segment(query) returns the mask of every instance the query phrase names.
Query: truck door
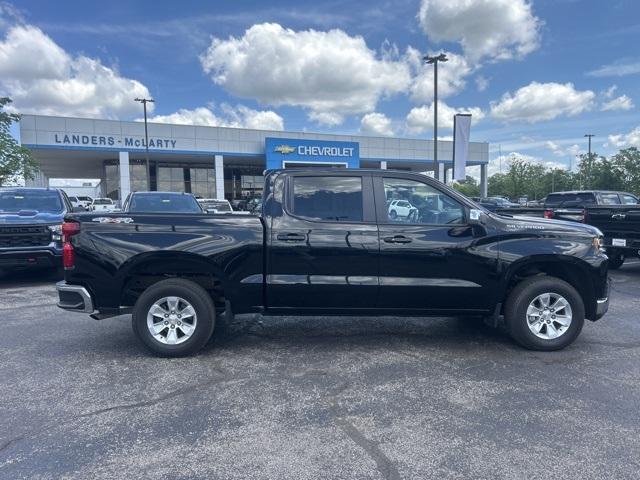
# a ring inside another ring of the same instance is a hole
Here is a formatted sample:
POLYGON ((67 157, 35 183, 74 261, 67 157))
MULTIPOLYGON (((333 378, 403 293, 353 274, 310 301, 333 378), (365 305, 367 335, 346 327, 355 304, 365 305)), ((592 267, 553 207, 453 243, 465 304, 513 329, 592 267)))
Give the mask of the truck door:
POLYGON ((287 173, 284 188, 282 215, 272 217, 268 251, 267 276, 267 303, 270 308, 305 310, 318 310, 371 308, 375 306, 378 284, 378 259, 379 245, 373 197, 372 181, 370 176, 345 171, 311 173, 287 173))
POLYGON ((426 181, 417 181, 414 176, 390 173, 386 176, 378 175, 373 177, 380 238, 380 273, 379 308, 440 311, 453 310, 488 310, 494 300, 491 290, 497 286, 497 276, 494 272, 496 255, 495 244, 477 241, 473 227, 466 224, 466 208, 452 196, 426 181), (391 205, 399 200, 408 201, 411 206, 411 216, 391 215, 391 205))

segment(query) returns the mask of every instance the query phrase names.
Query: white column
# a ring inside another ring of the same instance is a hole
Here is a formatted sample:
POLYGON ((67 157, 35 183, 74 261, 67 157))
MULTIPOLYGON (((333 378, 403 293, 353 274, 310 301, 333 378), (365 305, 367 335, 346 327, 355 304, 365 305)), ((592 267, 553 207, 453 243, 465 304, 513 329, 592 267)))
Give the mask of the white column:
POLYGON ((387 161, 380 161, 380 169, 385 169, 386 171, 387 167, 387 161))
POLYGON ((482 164, 480 167, 480 193, 481 197, 486 198, 488 195, 488 164, 482 164))
POLYGON ((131 190, 130 178, 129 159, 129 152, 119 152, 119 169, 120 191, 120 202, 121 206, 124 201, 129 194, 131 190))
POLYGON ((224 184, 224 161, 222 155, 215 155, 215 181, 216 199, 221 199, 222 201, 225 197, 224 184))
MULTIPOLYGON (((439 162, 441 163, 438 163, 438 171, 436 177, 436 178, 444 183, 446 181, 445 176, 446 171, 444 163, 439 162)), ((436 174, 436 172, 433 173, 436 174)))

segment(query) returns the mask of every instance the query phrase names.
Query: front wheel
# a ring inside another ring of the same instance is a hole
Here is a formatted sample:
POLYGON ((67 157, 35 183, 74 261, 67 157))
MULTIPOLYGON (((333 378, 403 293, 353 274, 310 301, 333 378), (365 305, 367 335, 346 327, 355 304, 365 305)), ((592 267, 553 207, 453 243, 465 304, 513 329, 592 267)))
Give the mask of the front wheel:
POLYGON ((525 280, 520 283, 512 290, 505 304, 505 319, 508 330, 512 338, 522 346, 529 349, 546 351, 562 349, 572 343, 579 335, 583 327, 585 314, 584 304, 580 295, 573 286, 558 278, 546 276, 536 276, 525 280))
POLYGON ((193 354, 202 348, 207 342, 213 333, 215 322, 215 310, 213 302, 208 292, 199 285, 189 280, 176 278, 161 281, 153 285, 143 292, 135 304, 132 316, 132 326, 135 334, 151 351, 162 356, 175 357, 193 354))

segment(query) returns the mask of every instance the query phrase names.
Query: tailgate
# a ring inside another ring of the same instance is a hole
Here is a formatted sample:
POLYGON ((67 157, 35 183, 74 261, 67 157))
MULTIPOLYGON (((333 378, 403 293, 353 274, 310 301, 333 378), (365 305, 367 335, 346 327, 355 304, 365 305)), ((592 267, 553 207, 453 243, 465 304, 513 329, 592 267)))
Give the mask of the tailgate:
POLYGON ((603 206, 601 207, 590 207, 587 211, 587 223, 600 229, 604 235, 604 245, 640 249, 640 206, 603 206))

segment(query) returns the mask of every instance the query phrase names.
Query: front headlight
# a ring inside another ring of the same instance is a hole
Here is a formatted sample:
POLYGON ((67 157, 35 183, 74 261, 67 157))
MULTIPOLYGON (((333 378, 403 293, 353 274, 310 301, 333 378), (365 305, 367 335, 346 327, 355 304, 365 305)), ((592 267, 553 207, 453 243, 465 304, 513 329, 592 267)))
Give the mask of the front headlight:
POLYGON ((592 242, 593 245, 596 250, 601 250, 602 246, 602 237, 598 237, 600 236, 596 237, 593 237, 592 242))
POLYGON ((59 242, 62 241, 62 227, 61 223, 56 225, 49 225, 48 228, 52 233, 52 240, 59 242))

